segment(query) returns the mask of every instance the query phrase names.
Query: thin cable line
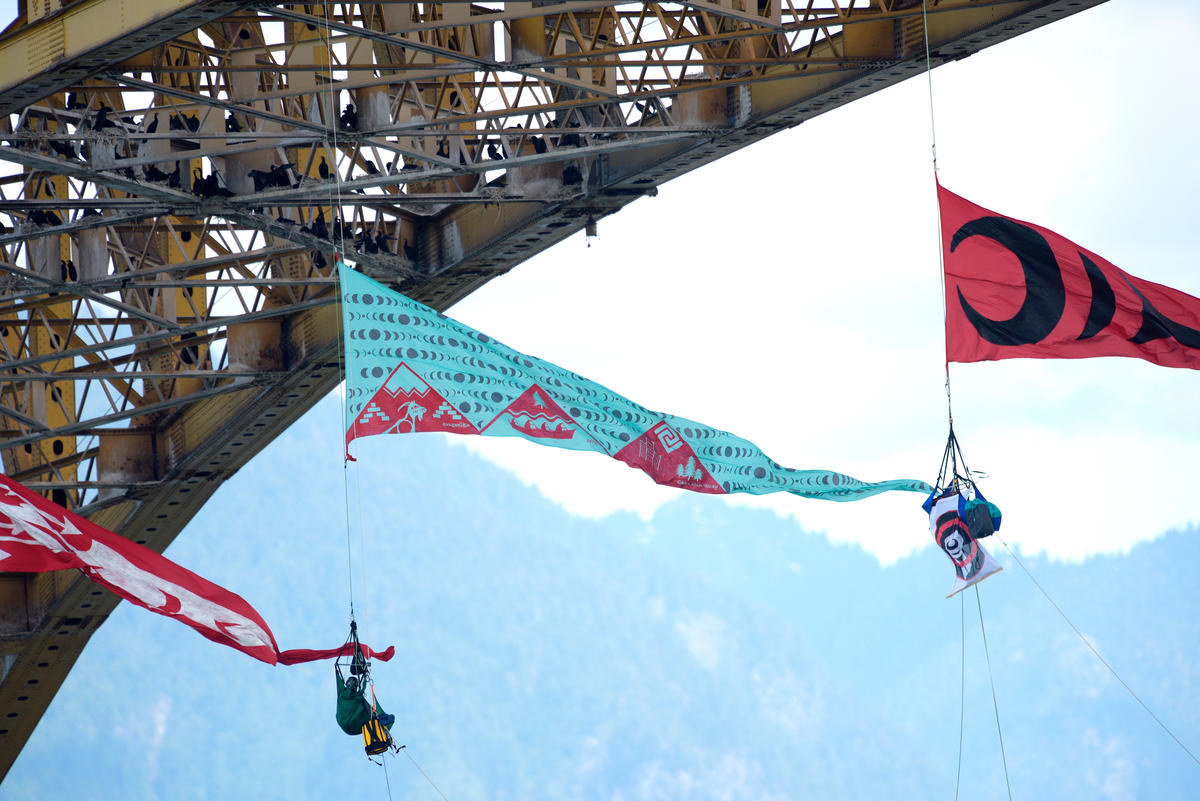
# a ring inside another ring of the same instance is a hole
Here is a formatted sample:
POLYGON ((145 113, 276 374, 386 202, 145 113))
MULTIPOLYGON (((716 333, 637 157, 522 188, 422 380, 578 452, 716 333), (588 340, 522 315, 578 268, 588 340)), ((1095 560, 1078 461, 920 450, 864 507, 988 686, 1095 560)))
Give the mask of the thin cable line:
POLYGON ((955 801, 958 801, 960 789, 962 760, 962 755, 965 709, 965 597, 963 593, 959 593, 960 601, 960 630, 961 636, 960 643, 961 647, 960 660, 960 725, 958 755, 958 763, 956 775, 955 801))
POLYGON ((325 0, 323 6, 326 35, 329 108, 330 119, 326 121, 332 133, 332 169, 334 181, 330 188, 330 210, 335 229, 330 240, 335 243, 335 262, 338 254, 346 254, 345 241, 342 229, 344 222, 344 211, 341 204, 342 188, 341 174, 338 162, 339 147, 338 142, 338 132, 340 124, 338 109, 340 98, 334 89, 333 59, 332 32, 329 9, 329 1, 325 0), (337 203, 335 215, 333 199, 334 188, 336 188, 337 203))
POLYGON ((444 801, 449 801, 445 794, 444 794, 410 755, 407 749, 402 746, 401 750, 420 773, 444 801))
MULTIPOLYGON (((338 439, 340 455, 343 462, 343 486, 344 494, 343 503, 346 533, 348 578, 350 589, 350 600, 351 620, 354 620, 354 579, 352 563, 352 549, 349 487, 348 482, 348 474, 349 466, 348 449, 345 442, 345 433, 347 429, 346 416, 346 399, 342 396, 339 403, 339 408, 341 427, 338 439)), ((349 354, 344 347, 344 338, 342 334, 342 313, 340 308, 337 317, 337 346, 343 367, 343 375, 349 375, 348 366, 349 354)), ((348 383, 343 378, 343 392, 348 391, 348 383)), ((341 293, 340 284, 336 290, 341 293)))
POLYGON ((922 15, 923 33, 926 62, 926 71, 929 103, 930 119, 932 164, 936 180, 937 168, 937 151, 933 91, 931 74, 932 68, 928 24, 928 0, 922 0, 922 15))
MULTIPOLYGON (((364 582, 363 592, 369 592, 370 584, 368 580, 370 561, 366 559, 366 538, 363 520, 361 481, 361 470, 355 470, 355 499, 358 511, 359 560, 362 565, 360 580, 364 582)), ((363 630, 367 629, 369 621, 367 609, 363 609, 363 630)), ((374 683, 372 677, 372 688, 374 683)))
MULTIPOLYGON (((352 552, 350 506, 350 498, 348 482, 349 459, 348 448, 344 438, 347 429, 346 406, 346 397, 339 398, 341 433, 338 438, 340 454, 343 464, 344 509, 347 543, 347 561, 350 590, 351 618, 353 621, 354 611, 352 552)), ((340 360, 344 366, 343 375, 349 375, 348 363, 350 357, 344 346, 344 338, 342 334, 342 313, 340 308, 337 317, 337 338, 340 360)), ((348 392, 348 382, 343 378, 343 393, 348 392)), ((342 292, 339 284, 337 291, 342 292)), ((358 475, 356 470, 356 481, 358 475)))
POLYGON ((381 761, 380 763, 384 769, 385 779, 389 801, 392 799, 392 795, 390 785, 390 778, 388 774, 387 765, 387 761, 381 757, 381 761))
POLYGON ((1042 586, 1006 542, 996 534, 997 538, 1035 586, 1086 646, 1109 671, 1125 689, 1130 695, 1194 762, 1200 765, 1200 760, 1148 706, 1132 689, 1084 635, 1042 586))
MULTIPOLYGON (((922 0, 922 19, 926 66, 930 131, 932 169, 935 182, 935 194, 939 185, 934 95, 932 81, 932 66, 928 22, 928 0, 922 0)), ((937 231, 937 247, 941 296, 944 322, 947 318, 947 304, 940 200, 935 196, 937 231)), ((945 385, 948 419, 953 423, 952 402, 948 357, 945 362, 945 385)))
MULTIPOLYGON (((343 471, 344 509, 347 550, 347 563, 350 605, 350 619, 354 622, 354 587, 352 531, 350 512, 350 499, 348 475, 348 452, 343 443, 338 446, 342 450, 343 471)), ((325 25, 326 65, 328 92, 330 109, 337 110, 333 92, 333 64, 332 31, 329 16, 329 2, 325 0, 323 7, 325 25)), ((339 312, 337 321, 339 354, 343 365, 343 376, 349 372, 344 367, 350 355, 344 351, 342 331, 342 316, 339 312)), ((333 123, 333 147, 331 155, 334 162, 333 172, 337 175, 337 125, 333 123)), ((344 399, 340 404, 341 440, 346 430, 346 406, 344 399)), ((333 186, 329 188, 329 207, 332 216, 334 207, 333 186)), ((334 250, 331 271, 337 271, 337 252, 334 250)), ((339 210, 340 212, 340 183, 338 187, 339 210)), ((338 292, 342 291, 339 285, 338 292)))
POLYGON ((987 664, 999 740, 1002 758, 1002 762, 1009 801, 1012 801, 1012 797, 1004 745, 992 670, 984 623, 978 584, 974 584, 981 626, 981 630, 987 664))
POLYGON ((343 470, 344 506, 347 550, 347 562, 351 620, 354 621, 354 580, 352 562, 351 522, 349 508, 348 463, 343 461, 343 470))

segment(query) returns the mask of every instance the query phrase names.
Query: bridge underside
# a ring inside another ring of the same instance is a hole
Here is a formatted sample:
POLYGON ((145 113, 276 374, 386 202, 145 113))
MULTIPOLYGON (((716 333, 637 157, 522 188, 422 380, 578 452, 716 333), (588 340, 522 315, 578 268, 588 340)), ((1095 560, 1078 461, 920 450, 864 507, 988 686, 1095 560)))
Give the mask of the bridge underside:
MULTIPOLYGON (((237 0, 29 0, 0 39, 0 440, 6 474, 126 537, 162 552, 219 485, 341 380, 333 251, 346 254, 372 276, 438 309, 667 181, 748 144, 925 70, 925 26, 921 0, 697 0, 673 3, 565 2, 454 2, 268 3, 237 0)), ((89 638, 118 600, 72 572, 0 575, 0 774, 6 773, 89 638)), ((930 60, 936 66, 1097 4, 1104 0, 928 0, 930 60)))

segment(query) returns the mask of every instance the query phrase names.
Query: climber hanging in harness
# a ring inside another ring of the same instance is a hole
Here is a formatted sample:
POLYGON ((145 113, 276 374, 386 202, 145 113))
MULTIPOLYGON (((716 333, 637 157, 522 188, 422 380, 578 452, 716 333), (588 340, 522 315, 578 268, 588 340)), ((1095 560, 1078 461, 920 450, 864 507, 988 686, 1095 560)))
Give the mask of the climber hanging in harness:
POLYGON ((366 658, 358 639, 356 622, 352 620, 350 634, 342 655, 334 662, 337 692, 336 720, 341 729, 349 735, 362 734, 366 753, 370 756, 381 754, 390 748, 400 750, 395 744, 390 731, 395 719, 394 715, 386 713, 375 698, 373 683, 370 677, 370 663, 366 658), (366 695, 368 687, 371 691, 369 701, 366 695), (343 667, 348 671, 348 676, 343 676, 343 667))
POLYGON ((1001 565, 992 559, 979 541, 1000 529, 1001 511, 983 496, 966 464, 951 423, 949 436, 934 491, 925 501, 923 508, 929 515, 931 532, 935 541, 953 563, 956 575, 949 597, 1001 570, 1001 565))

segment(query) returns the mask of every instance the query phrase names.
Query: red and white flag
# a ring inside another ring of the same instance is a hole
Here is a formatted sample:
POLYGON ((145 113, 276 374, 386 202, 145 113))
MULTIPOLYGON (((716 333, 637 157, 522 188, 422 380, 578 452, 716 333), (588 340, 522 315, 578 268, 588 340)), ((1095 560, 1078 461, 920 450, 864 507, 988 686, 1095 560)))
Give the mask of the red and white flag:
POLYGON ((1041 226, 994 213, 938 186, 946 287, 946 338, 948 362, 969 362, 1015 358, 1079 358, 1117 356, 1141 358, 1163 366, 1200 369, 1200 300, 1183 292, 1132 276, 1098 255, 1041 226))
MULTIPOLYGON (((5 476, 0 476, 0 572, 45 572, 64 569, 78 569, 92 580, 135 604, 185 623, 212 641, 227 645, 269 664, 292 664, 331 658, 350 652, 351 646, 320 650, 300 649, 280 652, 268 625, 245 599, 207 580, 146 547, 130 541, 63 508, 5 476)), ((379 653, 363 645, 363 656, 387 661, 394 655, 392 646, 379 653)))

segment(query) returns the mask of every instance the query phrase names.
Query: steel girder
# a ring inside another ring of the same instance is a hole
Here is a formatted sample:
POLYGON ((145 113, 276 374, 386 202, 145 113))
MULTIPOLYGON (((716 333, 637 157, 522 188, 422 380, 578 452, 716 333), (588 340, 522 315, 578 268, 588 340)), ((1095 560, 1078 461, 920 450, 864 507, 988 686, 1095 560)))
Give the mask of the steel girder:
MULTIPOLYGON (((534 254, 701 164, 926 69, 925 18, 920 0, 721 0, 668 3, 573 2, 311 3, 78 0, 38 20, 17 20, 0 39, 0 334, 0 448, 7 473, 102 525, 161 552, 218 486, 341 379, 333 252, 345 253, 379 279, 441 310, 534 254)), ((0 575, 0 772, 6 772, 91 634, 115 607, 116 597, 69 574, 0 575)), ((1104 0, 928 0, 929 62, 943 64, 1104 0)))

